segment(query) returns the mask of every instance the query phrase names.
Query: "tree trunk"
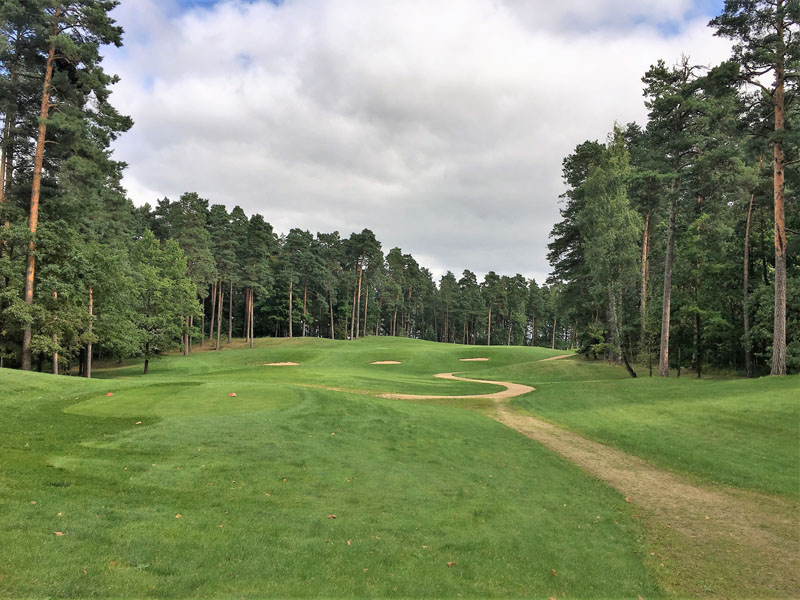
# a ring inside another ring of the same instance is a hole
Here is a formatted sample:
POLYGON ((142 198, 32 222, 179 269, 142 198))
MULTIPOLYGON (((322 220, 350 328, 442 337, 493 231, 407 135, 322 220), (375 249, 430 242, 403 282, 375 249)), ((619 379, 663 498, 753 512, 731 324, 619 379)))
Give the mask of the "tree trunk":
POLYGON ((200 331, 201 333, 200 346, 203 346, 204 342, 205 332, 205 299, 203 299, 201 305, 201 324, 200 331))
POLYGON ((245 339, 245 341, 249 341, 249 295, 250 291, 249 287, 245 287, 244 292, 245 293, 244 300, 243 330, 243 336, 245 339))
POLYGON ((334 316, 333 306, 332 299, 332 292, 329 280, 329 301, 330 323, 330 337, 333 341, 335 339, 334 316))
POLYGON ((674 257, 674 244, 676 211, 675 200, 672 200, 670 204, 668 235, 667 248, 664 267, 664 281, 662 315, 662 324, 660 348, 659 361, 659 376, 664 377, 669 377, 669 345, 670 323, 671 287, 672 272, 674 257))
POLYGON ((93 327, 93 288, 89 285, 88 292, 88 315, 89 313, 88 331, 90 339, 87 343, 84 376, 87 378, 91 378, 92 364, 92 343, 91 338, 93 327))
POLYGON ((367 326, 368 310, 368 306, 369 296, 370 296, 368 287, 365 287, 365 306, 364 319, 363 330, 365 337, 367 334, 367 326))
POLYGON ((293 338, 293 274, 290 272, 289 291, 288 298, 289 304, 288 333, 288 337, 293 338))
POLYGON ((189 333, 187 333, 187 340, 189 352, 191 355, 193 343, 193 336, 191 335, 191 331, 193 327, 193 316, 192 314, 189 318, 189 333))
POLYGON ((361 293, 363 270, 363 257, 359 259, 358 279, 357 292, 356 306, 355 329, 355 337, 357 340, 360 336, 360 305, 361 293))
POLYGON ((304 282, 303 306, 302 332, 302 337, 306 337, 306 330, 307 324, 306 320, 307 308, 307 283, 304 282))
POLYGON ((781 42, 777 55, 775 74, 774 112, 776 137, 773 146, 774 157, 773 172, 774 200, 775 285, 773 343, 773 349, 771 375, 786 375, 786 298, 787 294, 786 283, 786 241, 784 199, 784 177, 785 159, 782 139, 785 115, 784 86, 785 72, 783 38, 784 40, 783 4, 782 0, 777 0, 776 12, 778 16, 777 29, 777 37, 781 42))
MULTIPOLYGON (((750 245, 750 233, 754 200, 754 191, 750 198, 747 215, 744 245, 743 278, 743 315, 744 337, 744 352, 745 372, 747 377, 752 378, 754 375, 753 371, 752 348, 750 337, 749 287, 750 245)), ((759 159, 759 174, 763 163, 763 155, 759 159)))
POLYGON ((648 276, 649 272, 648 263, 648 258, 650 238, 650 212, 648 211, 645 216, 645 220, 643 238, 641 266, 641 291, 640 314, 640 351, 644 350, 646 335, 646 314, 647 294, 648 276))
MULTIPOLYGON (((55 376, 59 374, 58 356, 58 351, 55 349, 52 356, 52 372, 55 376)), ((54 331, 53 336, 53 343, 55 348, 57 348, 58 339, 57 335, 54 331)), ((57 301, 58 295, 56 291, 53 291, 52 294, 54 301, 57 301)), ((57 311, 53 318, 54 322, 58 322, 57 311)))
POLYGON ((184 330, 182 334, 183 355, 188 357, 188 329, 189 317, 181 317, 182 323, 184 330))
POLYGON ((353 296, 352 309, 350 319, 349 328, 350 336, 350 340, 354 340, 355 326, 355 320, 356 294, 356 290, 354 285, 353 296))
POLYGON ((376 321, 375 335, 378 336, 379 334, 379 329, 381 321, 381 320, 382 298, 383 297, 379 298, 378 317, 376 321))
POLYGON ((555 349, 556 330, 557 326, 557 315, 554 315, 554 319, 552 336, 551 349, 555 349))
POLYGON ((251 286, 250 290, 249 313, 249 344, 250 348, 254 348, 254 290, 251 286))
POLYGON ((233 285, 232 280, 229 284, 229 320, 228 327, 227 342, 230 344, 232 341, 233 319, 233 285))
MULTIPOLYGON (((39 202, 47 122, 49 115, 51 85, 55 55, 55 38, 58 33, 58 27, 60 19, 60 4, 56 4, 54 19, 52 29, 52 36, 49 48, 44 81, 33 173, 32 190, 30 205, 29 226, 30 236, 26 266, 24 301, 27 306, 32 306, 33 300, 35 269, 35 251, 36 247, 35 236, 38 225, 39 202)), ((23 370, 31 370, 31 355, 32 327, 29 322, 25 327, 23 335, 21 366, 23 370)))
POLYGON ((217 304, 218 308, 217 312, 216 335, 216 343, 215 350, 220 350, 220 337, 222 310, 224 303, 224 294, 222 286, 222 280, 220 279, 218 287, 218 300, 217 304))
POLYGON ((217 295, 217 285, 216 280, 211 286, 211 316, 209 326, 209 343, 211 344, 214 338, 215 325, 216 321, 217 295))

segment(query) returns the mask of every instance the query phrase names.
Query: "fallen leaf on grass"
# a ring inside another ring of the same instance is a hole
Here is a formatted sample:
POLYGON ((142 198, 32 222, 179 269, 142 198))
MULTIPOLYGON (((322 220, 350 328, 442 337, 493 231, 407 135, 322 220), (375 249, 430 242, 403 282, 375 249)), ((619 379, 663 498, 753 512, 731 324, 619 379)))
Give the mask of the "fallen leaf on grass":
POLYGON ((109 562, 110 565, 114 566, 118 564, 117 561, 111 560, 109 562))
POLYGON ((182 518, 182 515, 180 514, 176 514, 175 518, 178 519, 182 518))
POLYGON ((452 568, 456 563, 453 561, 447 563, 448 568, 452 568))
POLYGON ((336 519, 337 517, 338 516, 334 514, 330 514, 326 516, 328 517, 326 518, 331 519, 336 519))
POLYGON ((112 397, 114 394, 111 392, 109 392, 105 395, 108 397, 112 397))
POLYGON ((351 546, 352 544, 352 540, 347 540, 347 542, 346 542, 348 546, 351 546))
POLYGON ((142 421, 138 421, 134 424, 137 425, 141 425, 142 423, 142 421))
POLYGON ((37 504, 37 502, 33 500, 29 502, 31 503, 29 504, 33 505, 37 504))
POLYGON ((54 531, 54 534, 57 536, 63 536, 63 532, 59 531, 54 531))
POLYGON ((231 393, 230 392, 229 397, 235 397, 238 395, 235 393, 231 393))
POLYGON ((82 571, 84 575, 87 575, 88 574, 88 570, 85 568, 83 568, 82 571))
POLYGON ((59 517, 63 516, 63 513, 62 512, 58 512, 57 515, 59 517))
POLYGON ((221 524, 217 525, 217 528, 223 528, 224 526, 224 524, 221 524))
POLYGON ((627 497, 625 497, 626 504, 627 503, 631 503, 631 500, 627 497))
POLYGON ((551 572, 553 576, 557 576, 557 573, 555 569, 552 569, 551 572))

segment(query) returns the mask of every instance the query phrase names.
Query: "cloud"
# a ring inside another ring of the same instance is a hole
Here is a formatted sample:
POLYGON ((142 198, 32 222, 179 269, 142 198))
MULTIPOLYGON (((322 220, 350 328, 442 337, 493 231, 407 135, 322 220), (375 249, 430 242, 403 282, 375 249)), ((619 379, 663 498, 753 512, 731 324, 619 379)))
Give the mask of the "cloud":
POLYGON ((373 229, 386 250, 397 244, 439 275, 446 270, 520 272, 541 282, 549 270, 545 256, 549 230, 558 217, 561 159, 585 139, 604 139, 615 122, 644 121, 640 77, 659 57, 673 63, 685 52, 697 62, 716 63, 728 56, 728 46, 704 26, 709 17, 691 19, 689 0, 666 0, 533 3, 516 0, 465 0, 443 3, 426 1, 288 0, 282 3, 223 1, 210 8, 182 10, 175 1, 129 0, 116 9, 116 19, 126 30, 126 47, 108 52, 107 69, 122 76, 112 100, 137 123, 117 144, 117 156, 130 164, 124 182, 137 205, 195 190, 212 202, 260 213, 280 231, 295 227, 318 231, 373 229), (671 35, 659 33, 664 21, 679 24, 671 35))

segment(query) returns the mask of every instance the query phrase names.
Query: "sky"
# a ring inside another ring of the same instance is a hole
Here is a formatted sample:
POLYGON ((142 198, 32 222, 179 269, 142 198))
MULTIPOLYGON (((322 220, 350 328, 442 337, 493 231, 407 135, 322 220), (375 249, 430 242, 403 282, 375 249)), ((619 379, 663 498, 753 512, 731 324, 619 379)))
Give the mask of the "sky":
POLYGON ((713 36, 706 22, 721 11, 722 0, 448 0, 123 0, 112 15, 125 30, 124 47, 105 49, 105 68, 121 78, 112 95, 112 103, 136 124, 115 143, 115 157, 128 163, 123 184, 136 205, 192 191, 214 203, 262 214, 280 234, 296 227, 316 232, 373 230, 386 252, 397 245, 440 278, 445 271, 526 275, 542 283, 550 271, 546 256, 549 232, 558 218, 562 159, 586 139, 605 141, 615 123, 647 122, 640 77, 660 58, 673 65, 685 53, 694 64, 713 65, 729 56, 729 42, 713 36))

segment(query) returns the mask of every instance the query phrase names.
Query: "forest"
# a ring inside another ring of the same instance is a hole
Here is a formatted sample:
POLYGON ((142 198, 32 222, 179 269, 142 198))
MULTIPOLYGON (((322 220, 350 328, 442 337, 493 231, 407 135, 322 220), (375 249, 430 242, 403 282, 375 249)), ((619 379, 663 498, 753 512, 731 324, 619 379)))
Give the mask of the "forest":
POLYGON ((385 249, 370 228, 349 235, 296 229, 277 234, 264 216, 225 206, 194 192, 135 207, 120 183, 125 166, 111 154, 114 141, 134 125, 109 102, 116 77, 102 68, 102 46, 122 44, 122 31, 110 14, 114 0, 4 0, 0 14, 0 366, 91 376, 93 360, 143 358, 146 373, 151 359, 175 349, 189 355, 198 345, 220 349, 236 338, 311 336, 351 340, 370 335, 400 336, 449 343, 575 348, 588 356, 624 363, 632 374, 670 375, 685 369, 698 378, 706 371, 736 372, 750 376, 800 372, 800 211, 797 203, 800 113, 796 98, 800 60, 800 4, 795 0, 729 0, 709 28, 733 42, 731 60, 716 66, 695 65, 688 54, 675 64, 658 60, 642 77, 647 123, 609 124, 608 139, 582 141, 563 162, 564 193, 560 199, 561 220, 553 226, 549 245, 550 277, 542 283, 502 272, 446 274, 439 279, 401 248, 385 249))

